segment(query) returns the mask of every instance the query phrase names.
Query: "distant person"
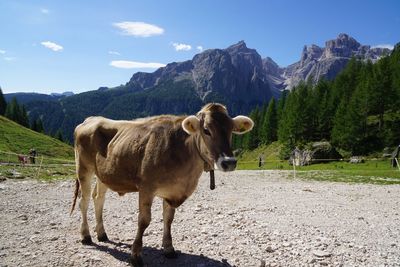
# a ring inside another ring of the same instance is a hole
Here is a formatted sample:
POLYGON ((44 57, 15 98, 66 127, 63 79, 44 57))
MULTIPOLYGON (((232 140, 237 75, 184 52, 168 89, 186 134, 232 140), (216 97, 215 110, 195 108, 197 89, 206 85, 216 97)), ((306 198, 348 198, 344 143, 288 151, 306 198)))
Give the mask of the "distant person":
POLYGON ((264 164, 264 154, 262 154, 259 156, 258 167, 261 168, 264 164))
POLYGON ((31 150, 30 148, 29 155, 30 163, 33 164, 35 164, 35 159, 37 155, 37 153, 35 149, 33 147, 31 150))

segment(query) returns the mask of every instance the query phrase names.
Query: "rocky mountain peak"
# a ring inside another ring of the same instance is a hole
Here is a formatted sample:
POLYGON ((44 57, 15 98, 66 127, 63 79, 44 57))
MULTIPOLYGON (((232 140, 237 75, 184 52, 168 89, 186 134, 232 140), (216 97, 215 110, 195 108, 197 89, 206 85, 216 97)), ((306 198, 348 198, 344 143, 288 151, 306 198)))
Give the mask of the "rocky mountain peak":
POLYGON ((326 42, 325 53, 324 57, 351 57, 354 53, 356 51, 360 49, 361 45, 360 43, 355 40, 355 39, 348 35, 343 33, 341 33, 336 39, 330 40, 326 42))
POLYGON ((303 65, 310 61, 314 60, 318 60, 321 56, 323 52, 323 49, 320 47, 316 45, 312 44, 313 45, 305 46, 304 46, 301 57, 301 64, 303 65))
POLYGON ((282 77, 284 78, 283 89, 290 89, 301 81, 309 80, 310 79, 315 82, 322 78, 328 79, 328 80, 332 79, 345 67, 347 63, 353 56, 363 60, 371 60, 374 62, 384 55, 389 53, 390 49, 380 48, 372 48, 367 45, 362 45, 352 37, 345 33, 341 33, 335 39, 327 41, 324 48, 322 48, 316 45, 304 46, 301 56, 300 61, 290 65, 284 69, 282 77))
POLYGON ((245 41, 242 40, 237 43, 233 45, 232 45, 225 49, 227 51, 230 53, 231 53, 248 52, 253 49, 249 49, 246 44, 245 41))

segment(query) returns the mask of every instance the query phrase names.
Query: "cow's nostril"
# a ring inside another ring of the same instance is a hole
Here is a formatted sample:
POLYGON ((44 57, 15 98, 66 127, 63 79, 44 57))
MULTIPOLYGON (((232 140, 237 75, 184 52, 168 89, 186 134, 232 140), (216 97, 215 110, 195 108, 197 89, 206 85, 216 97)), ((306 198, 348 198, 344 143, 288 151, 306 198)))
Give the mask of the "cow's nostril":
POLYGON ((233 158, 225 158, 225 159, 221 161, 221 166, 223 170, 227 171, 231 171, 235 169, 236 167, 237 161, 236 159, 232 157, 233 158))
POLYGON ((227 169, 228 169, 228 165, 226 161, 223 161, 222 160, 221 165, 224 170, 227 169))

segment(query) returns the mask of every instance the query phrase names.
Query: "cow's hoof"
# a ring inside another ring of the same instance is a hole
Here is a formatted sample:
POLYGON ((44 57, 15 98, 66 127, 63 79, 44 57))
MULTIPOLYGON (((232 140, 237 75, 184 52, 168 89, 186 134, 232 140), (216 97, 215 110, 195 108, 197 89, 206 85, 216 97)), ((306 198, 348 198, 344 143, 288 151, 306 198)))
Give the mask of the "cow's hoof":
POLYGON ((109 241, 108 237, 106 233, 102 233, 104 234, 98 236, 98 241, 101 242, 108 242, 109 241))
POLYGON ((91 245, 93 244, 90 234, 89 236, 85 236, 81 241, 82 244, 85 245, 91 245))
POLYGON ((167 248, 163 250, 163 254, 166 258, 170 259, 177 258, 177 254, 175 250, 173 249, 175 248, 170 247, 172 248, 167 248))
POLYGON ((129 260, 130 265, 134 267, 143 267, 144 263, 142 257, 138 256, 131 256, 129 260))

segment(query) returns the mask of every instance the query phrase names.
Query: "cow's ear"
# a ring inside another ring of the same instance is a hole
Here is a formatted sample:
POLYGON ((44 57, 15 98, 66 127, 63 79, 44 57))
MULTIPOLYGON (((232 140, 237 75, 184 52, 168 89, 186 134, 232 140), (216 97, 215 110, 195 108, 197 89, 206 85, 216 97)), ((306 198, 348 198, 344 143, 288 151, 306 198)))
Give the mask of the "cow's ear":
POLYGON ((233 131, 233 133, 238 134, 243 134, 248 132, 253 129, 254 123, 249 117, 248 117, 240 115, 234 118, 233 119, 234 126, 233 131))
POLYGON ((193 134, 199 130, 200 126, 200 121, 196 116, 192 115, 193 116, 189 116, 182 121, 182 126, 184 131, 190 135, 193 134))

